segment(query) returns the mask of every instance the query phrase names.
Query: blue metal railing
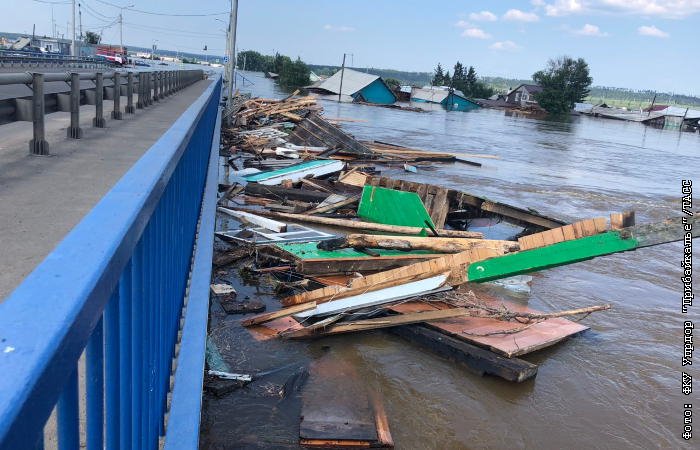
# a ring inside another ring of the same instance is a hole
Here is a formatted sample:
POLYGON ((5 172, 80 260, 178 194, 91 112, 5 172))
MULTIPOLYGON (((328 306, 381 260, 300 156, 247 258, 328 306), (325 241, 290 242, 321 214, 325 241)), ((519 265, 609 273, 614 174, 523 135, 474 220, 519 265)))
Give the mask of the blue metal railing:
POLYGON ((59 450, 80 448, 79 420, 85 416, 87 449, 155 449, 166 432, 165 419, 172 363, 176 354, 181 315, 184 319, 165 443, 172 442, 171 431, 184 444, 196 449, 198 441, 216 191, 219 138, 221 78, 209 87, 0 306, 0 449, 43 448, 43 428, 56 405, 59 450), (79 400, 79 379, 85 379, 85 402, 79 400), (78 363, 84 350, 84 373, 78 363))

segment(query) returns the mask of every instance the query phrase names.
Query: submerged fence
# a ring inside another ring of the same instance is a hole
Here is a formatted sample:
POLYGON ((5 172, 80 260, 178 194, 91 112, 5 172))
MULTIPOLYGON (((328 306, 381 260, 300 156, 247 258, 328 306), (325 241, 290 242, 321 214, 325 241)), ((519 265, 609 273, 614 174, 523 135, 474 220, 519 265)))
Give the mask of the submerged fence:
POLYGON ((80 445, 80 420, 85 418, 87 449, 155 449, 166 434, 166 448, 196 448, 198 440, 216 195, 219 142, 221 78, 212 84, 0 306, 0 450, 43 448, 44 427, 55 405, 59 449, 77 449, 80 445), (169 415, 166 413, 174 361, 176 365, 169 415), (85 385, 85 402, 79 398, 79 381, 85 385))

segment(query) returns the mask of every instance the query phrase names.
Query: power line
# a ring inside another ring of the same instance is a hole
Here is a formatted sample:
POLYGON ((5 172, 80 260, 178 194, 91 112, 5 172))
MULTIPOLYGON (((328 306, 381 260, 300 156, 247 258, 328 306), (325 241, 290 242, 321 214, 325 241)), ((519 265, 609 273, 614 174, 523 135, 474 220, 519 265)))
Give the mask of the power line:
POLYGON ((114 19, 114 17, 103 14, 94 8, 89 5, 85 0, 81 0, 81 4, 85 6, 86 6, 87 10, 100 17, 101 18, 110 20, 114 19))
POLYGON ((169 28, 159 27, 148 25, 137 24, 130 22, 123 22, 124 24, 129 26, 132 28, 143 31, 156 31, 160 33, 172 34, 185 36, 190 37, 199 37, 197 36, 216 38, 222 38, 226 33, 202 33, 197 31, 183 30, 174 30, 169 28))
POLYGON ((48 4, 54 5, 61 4, 70 4, 73 2, 69 1, 55 1, 37 0, 33 0, 34 2, 48 4))
MULTIPOLYGON (((205 17, 210 16, 225 15, 230 13, 228 12, 211 13, 191 14, 175 14, 158 12, 148 11, 141 10, 132 8, 128 8, 129 11, 144 14, 161 16, 178 17, 205 17)), ((95 0, 100 3, 117 8, 122 9, 127 9, 125 7, 108 2, 104 0, 95 0)))

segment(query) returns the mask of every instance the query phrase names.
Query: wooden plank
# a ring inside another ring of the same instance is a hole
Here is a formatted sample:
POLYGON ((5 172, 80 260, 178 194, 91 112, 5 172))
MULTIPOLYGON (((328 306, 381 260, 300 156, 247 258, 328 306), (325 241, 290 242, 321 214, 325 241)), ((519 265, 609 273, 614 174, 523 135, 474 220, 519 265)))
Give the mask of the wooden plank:
POLYGON ((285 337, 296 339, 301 339, 324 336, 354 332, 371 330, 432 321, 464 316, 470 313, 466 308, 449 308, 451 309, 425 311, 413 313, 400 314, 392 316, 348 322, 332 325, 324 330, 318 330, 315 332, 309 333, 304 330, 298 330, 285 334, 285 337))
POLYGON ((499 240, 454 238, 442 237, 401 236, 362 234, 350 234, 343 237, 319 242, 318 249, 333 250, 344 248, 392 249, 409 251, 414 250, 426 250, 438 253, 454 253, 479 248, 488 248, 500 251, 500 255, 521 249, 515 241, 499 240))
POLYGON ((340 298, 384 288, 392 284, 431 277, 447 270, 458 271, 464 271, 463 266, 473 261, 478 261, 478 257, 472 250, 455 254, 445 255, 441 257, 370 275, 353 279, 348 287, 331 286, 298 294, 282 299, 282 304, 288 306, 313 301, 319 303, 335 298, 340 298))
POLYGON ((555 228, 564 225, 564 223, 536 214, 531 213, 525 210, 500 203, 485 201, 480 206, 482 210, 498 214, 505 217, 514 219, 539 226, 548 229, 555 228))
POLYGON ((635 225, 635 211, 627 211, 622 213, 614 213, 610 214, 610 222, 612 230, 617 230, 635 225))
POLYGON ((431 212, 431 217, 436 228, 444 228, 446 218, 449 211, 448 193, 448 189, 440 187, 438 186, 436 195, 433 201, 433 208, 431 212))
POLYGON ((291 189, 275 186, 262 185, 257 183, 250 183, 245 186, 245 193, 254 196, 260 196, 280 200, 288 199, 314 203, 319 203, 326 199, 329 194, 325 193, 298 189, 291 189))
POLYGON ((358 202, 360 197, 358 196, 355 196, 348 198, 341 201, 324 206, 315 208, 305 212, 307 214, 318 214, 333 211, 342 207, 351 205, 358 202))
POLYGON ((309 371, 309 378, 302 392, 301 421, 299 429, 299 435, 303 442, 315 442, 324 441, 338 444, 357 446, 361 441, 368 445, 376 446, 379 440, 376 422, 376 414, 369 385, 363 380, 352 365, 346 360, 330 352, 311 364, 309 371))
POLYGON ((281 309, 276 311, 257 315, 242 321, 241 324, 246 327, 257 325, 277 319, 290 316, 316 307, 316 302, 310 302, 281 309))
POLYGON ((287 224, 263 217, 247 212, 233 210, 222 207, 217 207, 217 211, 242 220, 279 233, 286 232, 287 230, 287 224))
MULTIPOLYGON (((483 347, 508 358, 526 354, 555 344, 589 328, 581 324, 562 318, 553 318, 529 325, 526 329, 524 324, 514 321, 506 321, 489 318, 465 315, 427 323, 426 327, 449 335, 459 340, 483 347), (520 328, 524 329, 518 333, 495 334, 490 333, 509 331, 520 328)), ((422 312, 449 311, 454 309, 451 305, 437 302, 429 303, 414 301, 387 307, 392 311, 404 314, 414 314, 422 312)), ((506 301, 483 295, 478 295, 478 301, 487 306, 498 308, 502 305, 512 311, 537 313, 538 312, 518 303, 506 301)))
MULTIPOLYGON (((403 226, 388 225, 384 224, 360 221, 356 221, 300 214, 281 213, 268 211, 256 210, 254 214, 272 218, 289 220, 293 222, 312 223, 366 231, 374 231, 391 233, 396 234, 418 235, 423 232, 424 228, 403 226)), ((482 238, 483 234, 479 232, 475 232, 441 229, 437 231, 442 236, 449 237, 482 238)), ((231 209, 246 211, 246 208, 233 208, 231 209)))
POLYGON ((392 269, 443 256, 442 254, 423 254, 419 255, 389 256, 358 258, 320 259, 308 259, 299 261, 296 266, 297 271, 304 274, 312 275, 342 274, 359 272, 363 273, 377 271, 383 271, 392 269))
POLYGON ((486 374, 496 376, 506 380, 519 383, 535 377, 538 369, 537 365, 518 358, 507 358, 489 350, 479 347, 440 331, 423 325, 408 325, 388 329, 391 333, 417 344, 445 358, 464 365, 472 371, 480 375, 486 374))

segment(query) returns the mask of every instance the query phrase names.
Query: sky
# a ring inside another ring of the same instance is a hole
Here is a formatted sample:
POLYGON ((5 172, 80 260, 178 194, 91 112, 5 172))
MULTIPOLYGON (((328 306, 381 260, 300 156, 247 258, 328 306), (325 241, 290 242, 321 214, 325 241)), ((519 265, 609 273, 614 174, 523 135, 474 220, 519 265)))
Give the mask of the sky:
MULTIPOLYGON (((450 70, 456 61, 475 67, 479 75, 526 79, 545 66, 548 59, 563 55, 582 57, 588 62, 595 85, 643 89, 700 95, 700 56, 698 52, 700 39, 700 0, 455 0, 436 3, 408 0, 239 0, 237 46, 239 50, 255 50, 265 53, 279 52, 312 64, 340 65, 344 53, 348 53, 349 65, 415 71, 432 71, 438 62, 450 70)), ((205 44, 210 54, 224 54, 230 0, 78 0, 82 14, 83 30, 102 30, 104 42, 119 44, 118 6, 135 6, 123 10, 124 44, 149 47, 155 42, 159 48, 200 53, 205 44), (204 17, 170 16, 164 14, 200 14, 204 17)), ((70 36, 71 1, 62 0, 1 0, 0 31, 31 33, 34 23, 38 34, 52 34, 52 12, 60 35, 70 36)))

